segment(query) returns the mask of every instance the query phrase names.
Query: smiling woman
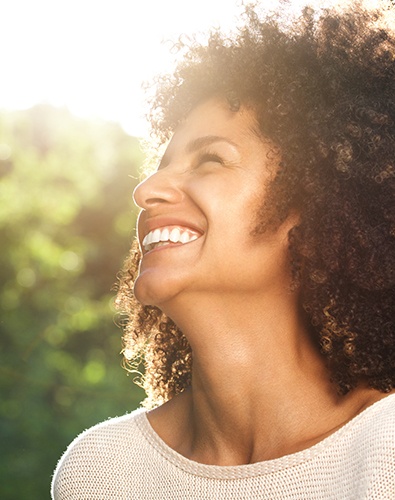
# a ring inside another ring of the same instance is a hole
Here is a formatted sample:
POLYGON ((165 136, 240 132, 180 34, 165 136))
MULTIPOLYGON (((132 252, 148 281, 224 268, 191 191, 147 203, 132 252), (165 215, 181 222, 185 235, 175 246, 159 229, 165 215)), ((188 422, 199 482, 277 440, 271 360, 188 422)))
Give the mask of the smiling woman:
MULTIPOLYGON (((226 308, 233 301, 239 303, 249 297, 253 301, 253 290, 261 297, 268 287, 290 288, 290 274, 285 253, 288 245, 286 235, 292 224, 288 219, 277 230, 258 235, 254 234, 256 214, 264 197, 263 192, 274 168, 268 157, 271 146, 254 132, 255 119, 253 111, 247 108, 236 113, 230 110, 225 100, 211 99, 195 107, 175 132, 157 172, 135 189, 135 201, 142 209, 138 224, 138 232, 142 248, 145 238, 161 232, 168 236, 167 244, 156 245, 147 252, 143 247, 143 257, 134 289, 137 299, 144 304, 157 306, 180 326, 182 320, 179 314, 190 309, 189 305, 208 301, 217 308, 216 298, 219 293, 226 308), (178 240, 182 232, 186 239, 185 244, 178 240), (283 261, 280 266, 280 254, 283 261)), ((206 315, 211 316, 211 310, 206 308, 206 315)), ((189 324, 191 319, 188 312, 186 320, 189 324)))
POLYGON ((144 355, 145 369, 146 409, 97 425, 75 440, 59 463, 52 486, 55 499, 99 498, 336 499, 394 498, 395 494, 395 322, 395 165, 395 48, 394 13, 390 4, 380 2, 373 6, 357 1, 343 7, 316 11, 306 7, 298 21, 290 24, 285 12, 262 18, 249 6, 246 11, 245 26, 232 38, 214 32, 205 47, 193 42, 172 78, 161 79, 152 107, 152 128, 168 147, 156 171, 137 187, 133 196, 140 209, 138 238, 125 264, 118 295, 118 308, 126 314, 124 353, 128 363, 144 355))

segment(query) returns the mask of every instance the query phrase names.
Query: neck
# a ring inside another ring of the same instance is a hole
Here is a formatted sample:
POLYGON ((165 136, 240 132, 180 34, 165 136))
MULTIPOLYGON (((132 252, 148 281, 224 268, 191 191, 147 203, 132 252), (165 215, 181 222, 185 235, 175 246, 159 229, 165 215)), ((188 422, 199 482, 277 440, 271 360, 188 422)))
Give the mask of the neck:
MULTIPOLYGON (((177 305, 176 311, 182 311, 173 318, 189 340, 193 353, 192 387, 178 398, 174 398, 167 407, 179 422, 177 434, 174 429, 162 430, 163 438, 180 453, 199 462, 226 465, 254 462, 273 458, 299 450, 321 439, 350 418, 357 412, 361 404, 348 397, 339 397, 331 383, 324 363, 305 326, 304 318, 296 305, 293 295, 289 292, 268 302, 252 296, 242 301, 226 297, 216 300, 206 296, 201 308, 196 306, 196 298, 189 304, 177 305)), ((158 414, 168 411, 165 406, 158 414)))

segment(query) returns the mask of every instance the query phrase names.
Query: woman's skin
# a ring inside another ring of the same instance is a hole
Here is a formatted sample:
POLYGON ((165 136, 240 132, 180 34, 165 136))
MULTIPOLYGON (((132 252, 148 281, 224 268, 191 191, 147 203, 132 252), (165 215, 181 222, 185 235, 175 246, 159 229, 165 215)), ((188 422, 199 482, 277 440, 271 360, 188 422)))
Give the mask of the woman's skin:
POLYGON ((261 234, 255 234, 257 214, 265 195, 266 186, 275 173, 278 160, 269 142, 258 135, 253 110, 243 107, 235 113, 220 99, 212 99, 194 108, 177 129, 156 172, 135 189, 135 201, 142 209, 138 224, 140 245, 149 232, 159 228, 178 229, 187 235, 188 243, 172 243, 144 250, 139 276, 135 284, 135 295, 143 304, 156 305, 176 323, 188 339, 193 352, 192 385, 188 390, 149 413, 148 417, 154 429, 168 445, 189 459, 208 464, 237 465, 272 459, 307 448, 333 432, 369 405, 386 395, 362 386, 343 397, 337 394, 322 356, 310 339, 306 320, 298 305, 298 293, 291 291, 287 233, 299 220, 295 212, 279 227, 261 234))

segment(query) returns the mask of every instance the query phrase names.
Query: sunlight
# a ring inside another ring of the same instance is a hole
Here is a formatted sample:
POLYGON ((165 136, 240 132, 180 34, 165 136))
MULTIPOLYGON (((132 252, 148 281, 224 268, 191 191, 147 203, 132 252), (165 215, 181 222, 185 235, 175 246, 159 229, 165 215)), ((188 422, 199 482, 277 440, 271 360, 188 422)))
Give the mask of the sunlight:
POLYGON ((141 89, 142 82, 149 80, 157 73, 170 70, 174 56, 170 53, 169 45, 161 42, 171 39, 175 40, 180 35, 206 31, 212 27, 221 27, 227 30, 235 26, 242 9, 240 0, 203 0, 194 3, 183 0, 147 0, 139 2, 128 0, 35 0, 7 0, 1 3, 0 12, 3 21, 0 36, 2 76, 0 83, 0 108, 25 108, 41 102, 67 107, 76 115, 117 121, 132 135, 146 135, 144 95, 141 89))
POLYGON ((191 3, 180 0, 147 0, 138 3, 130 0, 69 0, 65 1, 39 0, 34 1, 9 0, 1 4, 0 11, 3 21, 0 36, 3 76, 0 83, 0 108, 26 108, 38 102, 46 102, 59 106, 65 106, 78 115, 114 120, 120 122, 126 130, 133 134, 141 135, 145 134, 143 94, 141 90, 141 83, 169 67, 172 60, 169 47, 160 43, 164 40, 177 38, 179 34, 206 30, 212 26, 233 24, 237 13, 236 0, 206 1, 191 3))

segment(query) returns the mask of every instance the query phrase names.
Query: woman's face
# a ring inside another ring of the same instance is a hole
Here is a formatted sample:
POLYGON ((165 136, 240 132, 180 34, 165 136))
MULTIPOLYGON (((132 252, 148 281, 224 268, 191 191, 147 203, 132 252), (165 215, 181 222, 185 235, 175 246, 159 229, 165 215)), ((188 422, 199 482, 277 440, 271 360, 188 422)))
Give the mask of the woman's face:
POLYGON ((243 107, 237 112, 229 110, 227 104, 217 99, 211 99, 196 107, 192 111, 177 129, 156 172, 139 185, 134 192, 136 204, 142 208, 138 222, 138 236, 143 255, 135 289, 136 298, 144 304, 157 306, 166 311, 166 304, 176 304, 180 298, 195 301, 204 296, 208 299, 231 296, 248 300, 248 294, 262 295, 289 281, 287 246, 287 233, 292 225, 289 220, 275 230, 258 235, 253 232, 257 221, 257 212, 263 202, 267 184, 274 176, 278 158, 272 159, 271 148, 253 129, 255 123, 253 111, 243 107))

